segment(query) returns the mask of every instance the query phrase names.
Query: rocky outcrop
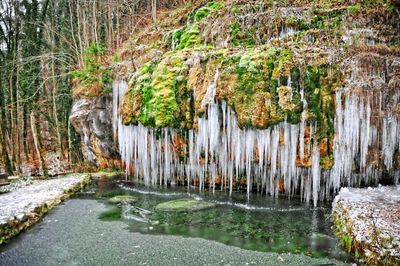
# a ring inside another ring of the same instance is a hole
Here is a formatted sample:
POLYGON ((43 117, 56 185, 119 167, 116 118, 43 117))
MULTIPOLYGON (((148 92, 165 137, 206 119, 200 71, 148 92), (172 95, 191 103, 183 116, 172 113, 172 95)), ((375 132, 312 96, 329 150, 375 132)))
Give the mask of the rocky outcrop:
MULTIPOLYGON (((384 175, 391 184, 400 182, 399 147, 400 120, 399 65, 400 61, 398 11, 391 1, 365 3, 360 1, 321 1, 311 4, 307 1, 234 1, 194 1, 176 9, 160 19, 158 28, 150 26, 132 34, 132 39, 115 54, 113 65, 113 133, 118 137, 120 157, 127 173, 141 178, 146 184, 191 183, 201 188, 219 185, 231 191, 238 186, 246 186, 248 194, 253 190, 275 196, 281 193, 288 195, 300 194, 305 201, 330 199, 343 186, 377 186, 384 175), (178 14, 188 14, 185 18, 178 14)), ((79 119, 78 131, 82 132, 85 158, 89 161, 103 160, 103 154, 94 152, 98 138, 87 123, 91 118, 79 119)), ((82 99, 76 102, 76 109, 94 109, 82 99)))
POLYGON ((81 137, 81 150, 84 157, 85 161, 93 165, 101 168, 112 167, 118 167, 119 163, 119 156, 117 148, 113 139, 112 126, 112 94, 107 94, 97 98, 84 98, 78 99, 74 102, 70 118, 70 122, 81 137))
POLYGON ((368 265, 399 265, 400 259, 400 226, 399 222, 400 216, 400 186, 394 187, 385 187, 381 186, 377 188, 360 189, 352 188, 342 188, 339 194, 335 198, 333 205, 333 220, 336 227, 336 231, 342 242, 342 244, 347 250, 355 253, 356 257, 362 257, 368 265))

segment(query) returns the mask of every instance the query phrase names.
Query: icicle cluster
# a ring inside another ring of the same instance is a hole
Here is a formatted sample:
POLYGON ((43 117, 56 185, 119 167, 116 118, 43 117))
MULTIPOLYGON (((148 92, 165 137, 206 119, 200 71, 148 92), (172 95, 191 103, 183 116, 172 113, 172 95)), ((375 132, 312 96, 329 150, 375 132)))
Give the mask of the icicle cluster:
POLYGON ((127 83, 123 81, 115 81, 113 85, 114 97, 114 131, 118 136, 121 158, 126 168, 126 173, 144 181, 145 184, 167 184, 171 182, 184 181, 189 185, 194 184, 198 185, 200 190, 204 189, 207 184, 215 191, 217 178, 223 190, 227 190, 231 193, 236 185, 245 179, 248 195, 253 189, 254 184, 258 191, 277 196, 280 189, 290 196, 300 189, 304 198, 308 201, 312 198, 316 204, 318 198, 320 182, 319 149, 316 143, 313 148, 310 143, 305 143, 304 135, 306 124, 304 120, 298 126, 283 122, 272 128, 262 130, 248 129, 240 129, 234 112, 225 102, 219 103, 214 101, 217 72, 214 83, 210 85, 202 103, 207 109, 205 116, 198 119, 198 130, 189 130, 183 134, 188 143, 182 147, 185 158, 181 158, 177 152, 176 141, 183 132, 168 128, 158 130, 144 127, 140 124, 136 126, 131 125, 125 126, 118 114, 118 106, 120 99, 127 88, 127 83), (303 156, 305 149, 318 151, 313 158, 312 168, 301 168, 296 166, 299 142, 303 156))
MULTIPOLYGON (((122 161, 126 168, 127 175, 143 180, 145 184, 166 184, 184 181, 188 186, 197 185, 201 191, 207 186, 214 191, 219 183, 220 189, 231 192, 239 185, 246 185, 248 194, 255 190, 275 197, 282 192, 290 196, 298 192, 305 201, 312 201, 316 205, 318 200, 327 199, 343 185, 357 185, 377 182, 382 173, 379 163, 384 165, 387 171, 398 180, 399 172, 394 170, 393 162, 395 153, 400 150, 400 124, 396 115, 388 108, 378 111, 386 115, 377 118, 374 114, 372 101, 379 102, 379 108, 383 109, 382 94, 379 99, 350 88, 336 90, 336 107, 334 149, 334 164, 331 170, 322 170, 320 166, 320 145, 312 137, 319 128, 307 122, 307 105, 302 88, 300 93, 304 109, 300 123, 296 125, 284 122, 266 129, 240 129, 235 113, 225 102, 215 102, 216 85, 219 73, 217 69, 214 81, 210 84, 201 105, 206 111, 203 117, 198 118, 196 129, 186 131, 168 128, 158 129, 147 128, 141 125, 123 125, 118 109, 121 99, 128 86, 124 80, 116 80, 113 84, 114 103, 113 101, 113 129, 118 141, 122 161), (370 164, 372 149, 379 149, 378 164, 370 164), (301 163, 310 159, 310 167, 300 167, 301 163)), ((400 91, 390 95, 391 106, 397 106, 400 102, 400 91)))
POLYGON ((394 177, 395 184, 399 182, 399 171, 395 169, 393 164, 395 152, 400 150, 400 129, 399 116, 395 114, 393 108, 399 105, 400 93, 399 89, 388 86, 386 74, 388 70, 387 65, 380 66, 359 67, 361 59, 354 59, 350 64, 352 68, 350 78, 348 82, 349 87, 336 90, 336 105, 334 151, 334 164, 330 174, 330 184, 336 192, 342 185, 355 186, 377 182, 382 175, 386 173, 394 177))

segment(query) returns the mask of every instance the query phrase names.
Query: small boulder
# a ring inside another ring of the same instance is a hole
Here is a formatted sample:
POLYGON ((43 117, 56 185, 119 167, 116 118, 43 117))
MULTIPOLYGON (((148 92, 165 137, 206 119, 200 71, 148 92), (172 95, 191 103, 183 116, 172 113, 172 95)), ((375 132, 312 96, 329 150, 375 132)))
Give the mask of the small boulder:
POLYGON ((137 202, 137 198, 133 196, 129 195, 118 195, 109 199, 108 202, 114 204, 135 204, 133 203, 137 202))
POLYGON ((166 202, 161 203, 156 206, 156 210, 159 211, 176 212, 195 211, 204 210, 202 209, 210 208, 215 206, 215 204, 203 201, 191 199, 176 199, 178 200, 173 200, 166 202))

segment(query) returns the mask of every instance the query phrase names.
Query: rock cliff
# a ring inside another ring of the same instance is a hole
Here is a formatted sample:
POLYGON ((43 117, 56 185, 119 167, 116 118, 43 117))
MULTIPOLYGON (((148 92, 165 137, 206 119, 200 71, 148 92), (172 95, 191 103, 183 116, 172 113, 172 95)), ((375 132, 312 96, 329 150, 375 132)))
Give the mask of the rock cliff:
POLYGON ((82 153, 86 162, 102 168, 109 167, 115 167, 119 165, 119 156, 117 147, 113 139, 112 132, 112 95, 107 94, 94 98, 83 98, 74 102, 71 113, 70 119, 71 123, 81 136, 82 142, 82 153))
POLYGON ((117 51, 110 66, 112 73, 113 101, 110 96, 88 97, 76 100, 71 120, 83 139, 83 151, 87 160, 96 164, 105 165, 116 158, 117 150, 112 141, 112 134, 118 143, 118 151, 127 174, 141 177, 146 184, 178 183, 230 190, 244 185, 249 193, 254 190, 276 196, 281 193, 291 196, 298 193, 305 201, 329 199, 342 186, 357 186, 376 185, 384 179, 390 183, 398 183, 400 176, 400 123, 400 62, 399 9, 396 1, 252 1, 193 1, 162 14, 157 25, 149 25, 132 33, 132 38, 117 51), (109 107, 98 110, 96 103, 105 97, 109 107))

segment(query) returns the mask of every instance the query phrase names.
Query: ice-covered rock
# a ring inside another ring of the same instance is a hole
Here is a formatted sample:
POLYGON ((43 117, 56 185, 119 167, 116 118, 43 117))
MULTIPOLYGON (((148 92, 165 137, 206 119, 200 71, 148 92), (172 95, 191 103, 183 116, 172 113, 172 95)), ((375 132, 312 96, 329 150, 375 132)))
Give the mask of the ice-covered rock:
POLYGON ((400 186, 378 186, 380 187, 363 189, 355 188, 342 188, 333 203, 333 218, 338 234, 342 239, 348 250, 350 249, 361 256, 365 256, 367 260, 380 264, 391 265, 385 263, 398 263, 400 258, 400 186))

